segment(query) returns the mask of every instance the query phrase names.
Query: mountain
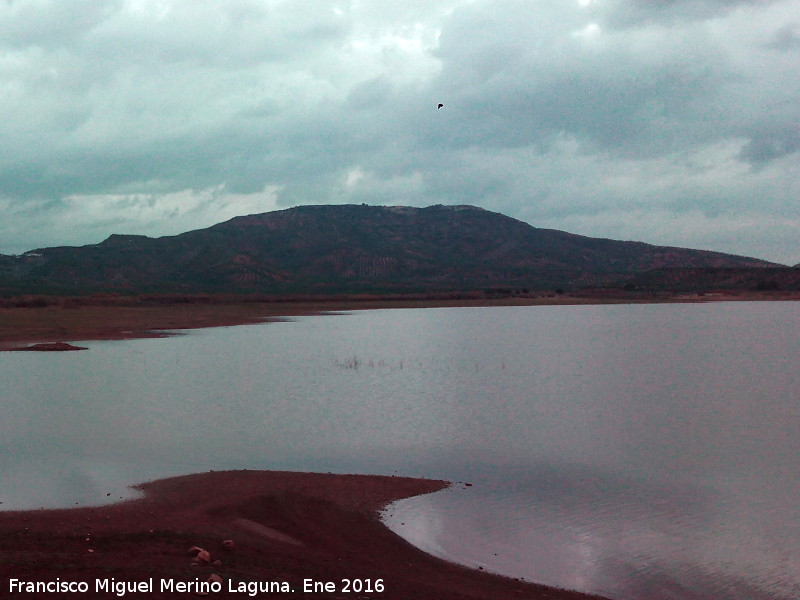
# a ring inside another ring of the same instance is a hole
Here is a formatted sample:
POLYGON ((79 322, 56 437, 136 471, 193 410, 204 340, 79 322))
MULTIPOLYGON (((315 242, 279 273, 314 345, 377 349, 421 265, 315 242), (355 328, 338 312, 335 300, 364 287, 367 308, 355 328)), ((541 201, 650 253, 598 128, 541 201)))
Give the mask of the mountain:
POLYGON ((284 210, 238 217, 211 227, 172 236, 153 238, 136 235, 112 235, 101 243, 78 247, 39 248, 17 257, 0 256, 0 289, 8 293, 34 290, 61 293, 84 293, 88 291, 237 292, 281 293, 290 292, 366 292, 444 290, 512 286, 534 289, 602 285, 658 268, 759 268, 779 266, 762 260, 714 252, 587 237, 554 230, 538 228, 504 215, 472 206, 384 207, 365 205, 299 206, 284 210))
POLYGON ((634 289, 668 290, 678 292, 717 290, 789 291, 800 290, 800 268, 796 267, 727 267, 721 268, 706 267, 702 268, 686 268, 656 269, 635 275, 626 281, 626 285, 634 289))

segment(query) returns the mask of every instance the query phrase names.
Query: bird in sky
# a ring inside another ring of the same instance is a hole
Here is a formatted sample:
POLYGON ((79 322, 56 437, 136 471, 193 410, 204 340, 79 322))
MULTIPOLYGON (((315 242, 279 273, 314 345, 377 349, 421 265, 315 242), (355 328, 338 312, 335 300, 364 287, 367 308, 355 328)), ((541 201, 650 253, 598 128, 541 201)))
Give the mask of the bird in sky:
POLYGON ((442 108, 443 106, 442 102, 441 104, 440 102, 437 107, 437 110, 442 108))

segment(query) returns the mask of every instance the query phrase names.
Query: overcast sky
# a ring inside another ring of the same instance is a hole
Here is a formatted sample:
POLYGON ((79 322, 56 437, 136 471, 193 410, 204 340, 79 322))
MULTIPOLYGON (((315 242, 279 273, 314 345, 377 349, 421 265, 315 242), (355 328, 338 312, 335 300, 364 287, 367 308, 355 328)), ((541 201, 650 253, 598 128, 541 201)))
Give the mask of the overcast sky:
POLYGON ((19 253, 41 246, 98 243, 114 232, 166 236, 208 226, 235 216, 308 204, 368 203, 382 205, 472 204, 542 226, 587 235, 724 251, 793 264, 800 259, 800 0, 380 0, 343 2, 315 0, 0 0, 0 253, 19 253))

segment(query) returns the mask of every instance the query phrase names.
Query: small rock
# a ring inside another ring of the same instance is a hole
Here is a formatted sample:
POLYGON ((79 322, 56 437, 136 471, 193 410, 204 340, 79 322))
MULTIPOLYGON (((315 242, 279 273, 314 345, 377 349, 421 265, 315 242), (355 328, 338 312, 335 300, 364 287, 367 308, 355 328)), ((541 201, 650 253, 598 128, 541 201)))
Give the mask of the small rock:
POLYGON ((233 549, 235 545, 233 540, 231 539, 227 539, 222 541, 222 545, 224 549, 229 551, 233 549))

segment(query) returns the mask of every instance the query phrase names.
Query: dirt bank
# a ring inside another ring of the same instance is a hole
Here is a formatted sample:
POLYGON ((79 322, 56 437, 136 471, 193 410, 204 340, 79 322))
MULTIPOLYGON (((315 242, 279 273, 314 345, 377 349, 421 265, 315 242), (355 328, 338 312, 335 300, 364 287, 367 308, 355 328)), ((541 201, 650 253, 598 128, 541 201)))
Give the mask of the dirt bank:
POLYGON ((234 296, 222 299, 204 297, 140 299, 134 297, 38 298, 33 301, 7 302, 7 306, 0 307, 0 351, 38 342, 66 342, 143 337, 162 337, 164 331, 257 323, 285 317, 342 311, 389 308, 465 307, 616 304, 640 303, 736 301, 759 300, 799 300, 800 293, 745 293, 662 296, 654 296, 632 293, 551 294, 496 298, 363 298, 259 301, 234 296))
POLYGON ((445 482, 394 477, 254 471, 230 471, 199 474, 161 480, 143 485, 145 498, 99 507, 0 513, 0 597, 39 598, 118 597, 112 592, 97 591, 98 580, 147 586, 152 580, 152 589, 125 594, 125 598, 174 598, 195 596, 175 591, 181 583, 207 581, 212 574, 219 575, 223 591, 210 597, 245 599, 260 581, 286 587, 257 597, 296 598, 311 596, 302 591, 305 579, 330 585, 336 590, 313 594, 318 598, 427 599, 513 599, 588 600, 593 597, 539 586, 457 566, 422 553, 382 525, 376 512, 393 500, 443 489, 445 482), (86 584, 89 593, 25 593, 18 583, 12 591, 10 581, 86 584), (211 564, 201 559, 195 566, 189 550, 193 545, 208 551, 211 564), (357 581, 361 592, 345 592, 346 580, 357 581), (173 591, 163 590, 162 580, 172 583, 173 591), (233 540, 234 549, 225 549, 223 540, 233 540))

